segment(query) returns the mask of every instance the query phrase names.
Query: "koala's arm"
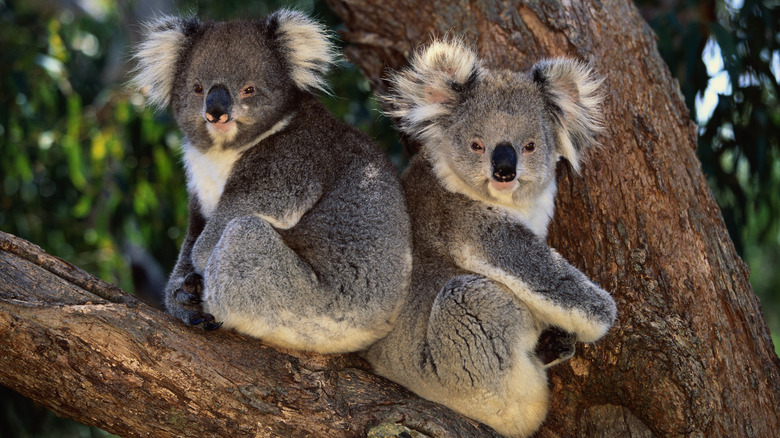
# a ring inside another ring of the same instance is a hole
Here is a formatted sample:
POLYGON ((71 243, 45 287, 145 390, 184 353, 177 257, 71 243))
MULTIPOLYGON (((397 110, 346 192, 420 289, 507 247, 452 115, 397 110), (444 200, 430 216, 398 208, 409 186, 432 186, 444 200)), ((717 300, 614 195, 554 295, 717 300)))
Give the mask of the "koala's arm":
POLYGON ((264 220, 277 230, 285 230, 294 227, 309 210, 315 205, 322 195, 321 185, 316 180, 295 182, 289 178, 281 179, 270 181, 262 179, 247 181, 231 181, 230 186, 226 188, 215 211, 192 246, 191 259, 194 269, 202 271, 228 224, 231 220, 247 216, 253 216, 264 220), (281 186, 280 182, 286 182, 290 186, 281 186))
POLYGON ((206 224, 206 220, 201 213, 198 201, 195 196, 191 196, 189 204, 189 221, 187 229, 187 233, 181 247, 177 261, 170 276, 166 289, 166 297, 174 290, 180 287, 185 277, 189 274, 195 271, 192 262, 192 249, 197 239, 202 232, 206 224))
POLYGON ((179 319, 188 323, 197 323, 202 317, 199 300, 202 287, 201 273, 195 270, 192 260, 192 251, 196 241, 201 234, 206 225, 206 221, 201 212, 201 208, 196 196, 191 195, 189 205, 189 222, 185 239, 182 244, 178 258, 165 288, 164 295, 166 308, 170 314, 179 319))
POLYGON ((538 319, 551 326, 556 326, 575 334, 580 342, 592 342, 603 336, 614 322, 616 315, 616 306, 611 296, 563 258, 523 225, 498 218, 487 218, 476 225, 472 222, 455 234, 459 238, 452 241, 453 255, 459 265, 463 268, 503 283, 530 307, 538 319))

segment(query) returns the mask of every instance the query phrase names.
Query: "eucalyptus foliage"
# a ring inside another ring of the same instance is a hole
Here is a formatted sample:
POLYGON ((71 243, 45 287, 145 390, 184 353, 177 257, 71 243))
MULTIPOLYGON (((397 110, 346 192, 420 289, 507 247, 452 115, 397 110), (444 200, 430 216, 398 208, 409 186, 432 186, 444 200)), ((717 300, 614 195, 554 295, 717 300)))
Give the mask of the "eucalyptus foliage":
POLYGON ((163 260, 171 260, 177 253, 169 241, 183 235, 187 216, 185 179, 179 170, 177 146, 180 140, 167 115, 156 115, 143 107, 143 99, 126 91, 121 82, 106 76, 112 44, 125 45, 124 35, 117 32, 119 18, 116 10, 107 10, 105 16, 96 17, 67 10, 49 11, 32 8, 33 3, 0 4, 0 76, 2 91, 0 98, 0 153, 4 158, 0 163, 0 229, 23 237, 107 280, 133 290, 132 276, 123 250, 128 244, 143 247, 163 260))

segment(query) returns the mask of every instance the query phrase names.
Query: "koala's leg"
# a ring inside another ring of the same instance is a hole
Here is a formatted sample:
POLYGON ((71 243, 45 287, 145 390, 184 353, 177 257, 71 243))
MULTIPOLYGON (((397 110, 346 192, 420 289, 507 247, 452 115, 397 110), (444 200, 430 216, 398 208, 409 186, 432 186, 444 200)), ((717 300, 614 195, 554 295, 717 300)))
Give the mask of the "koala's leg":
MULTIPOLYGON (((342 308, 338 291, 333 292, 320 267, 314 267, 286 244, 279 232, 265 220, 254 216, 246 216, 230 220, 206 264, 205 273, 204 308, 226 327, 262 339, 273 346, 326 353, 355 351, 376 340, 376 334, 352 323, 348 315, 341 315, 335 309, 342 308)), ((361 313, 362 309, 355 302, 351 313, 361 313)))
MULTIPOLYGON (((549 393, 543 365, 534 352, 541 330, 528 308, 504 285, 477 275, 461 275, 450 280, 439 293, 433 304, 423 341, 408 339, 410 330, 400 327, 394 329, 396 345, 384 344, 383 356, 409 354, 417 356, 397 363, 404 363, 403 368, 392 370, 390 378, 397 380, 424 397, 443 404, 492 427, 501 434, 527 436, 537 429, 547 413, 549 393)), ((422 312, 422 309, 407 308, 405 312, 422 312)), ((385 365, 378 364, 377 369, 382 369, 385 365)))

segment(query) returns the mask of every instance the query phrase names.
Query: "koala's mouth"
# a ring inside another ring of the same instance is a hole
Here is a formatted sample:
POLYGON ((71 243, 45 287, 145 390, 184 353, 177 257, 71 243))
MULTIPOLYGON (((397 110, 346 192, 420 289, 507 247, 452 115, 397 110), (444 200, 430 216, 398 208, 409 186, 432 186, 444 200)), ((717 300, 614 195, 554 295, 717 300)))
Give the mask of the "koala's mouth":
POLYGON ((517 185, 517 180, 514 180, 505 182, 501 182, 491 179, 489 182, 489 186, 493 189, 499 192, 506 192, 514 190, 517 185))
POLYGON ((231 131, 236 128, 236 124, 235 120, 225 122, 207 123, 207 128, 210 132, 214 132, 223 134, 231 131))
POLYGON ((235 120, 230 121, 226 122, 206 123, 207 130, 212 138, 217 139, 233 138, 237 132, 237 124, 235 120))

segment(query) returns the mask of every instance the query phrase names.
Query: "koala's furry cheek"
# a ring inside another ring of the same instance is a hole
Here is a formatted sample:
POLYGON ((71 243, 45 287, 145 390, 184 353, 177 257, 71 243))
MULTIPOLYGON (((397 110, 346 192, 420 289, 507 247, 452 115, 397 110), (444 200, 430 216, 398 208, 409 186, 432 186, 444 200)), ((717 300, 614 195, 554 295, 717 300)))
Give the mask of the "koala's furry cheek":
POLYGON ((178 125, 185 138, 194 146, 198 148, 203 148, 208 146, 211 142, 207 128, 206 121, 199 111, 194 112, 184 107, 180 113, 174 113, 178 125))

